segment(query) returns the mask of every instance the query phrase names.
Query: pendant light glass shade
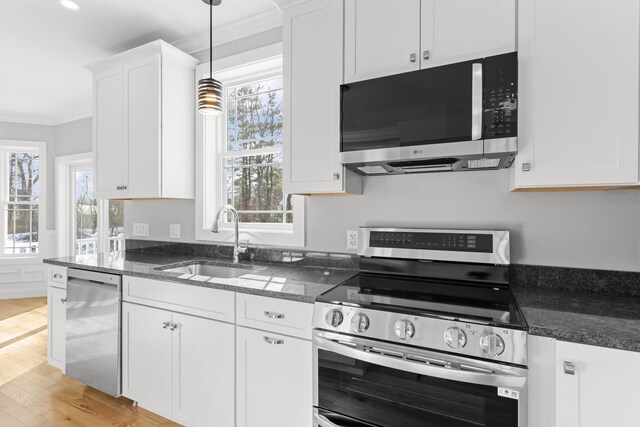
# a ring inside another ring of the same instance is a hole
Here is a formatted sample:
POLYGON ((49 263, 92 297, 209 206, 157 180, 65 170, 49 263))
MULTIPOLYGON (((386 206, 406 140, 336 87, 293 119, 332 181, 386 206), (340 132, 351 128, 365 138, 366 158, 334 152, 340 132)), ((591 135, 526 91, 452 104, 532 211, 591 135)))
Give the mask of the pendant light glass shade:
POLYGON ((208 115, 219 115, 223 113, 222 102, 222 83, 216 79, 210 78, 205 78, 198 81, 198 110, 201 114, 208 115))
POLYGON ((212 31, 213 23, 213 6, 220 5, 221 0, 203 0, 203 2, 209 6, 209 33, 210 51, 209 78, 204 78, 198 81, 198 103, 197 108, 200 113, 204 115, 220 115, 223 113, 222 102, 222 83, 213 78, 212 65, 212 59, 213 37, 212 31))

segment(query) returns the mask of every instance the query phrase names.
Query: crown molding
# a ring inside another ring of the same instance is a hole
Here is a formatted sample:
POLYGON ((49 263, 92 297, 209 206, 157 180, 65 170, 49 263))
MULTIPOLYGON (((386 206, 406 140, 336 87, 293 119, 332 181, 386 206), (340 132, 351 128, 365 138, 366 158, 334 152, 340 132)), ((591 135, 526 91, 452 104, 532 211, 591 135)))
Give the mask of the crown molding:
POLYGON ((35 125, 52 126, 53 122, 50 117, 35 116, 27 115, 13 115, 9 114, 7 115, 0 115, 0 122, 6 123, 35 125))
MULTIPOLYGON (((214 28, 214 47, 218 46, 282 26, 282 14, 275 7, 231 23, 220 26, 214 28)), ((175 41, 171 44, 189 54, 205 50, 209 48, 209 32, 205 32, 197 35, 175 41)))
POLYGON ((88 118, 93 116, 93 110, 89 108, 71 113, 54 116, 51 121, 53 125, 58 125, 82 119, 88 118))

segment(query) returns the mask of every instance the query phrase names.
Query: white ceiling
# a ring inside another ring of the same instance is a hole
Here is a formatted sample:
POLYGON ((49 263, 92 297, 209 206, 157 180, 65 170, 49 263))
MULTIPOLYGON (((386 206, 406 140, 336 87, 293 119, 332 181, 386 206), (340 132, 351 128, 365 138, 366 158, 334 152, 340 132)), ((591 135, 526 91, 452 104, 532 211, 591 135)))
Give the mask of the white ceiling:
MULTIPOLYGON (((185 39, 208 31, 208 7, 200 0, 76 0, 81 10, 73 11, 63 8, 57 0, 0 0, 0 121, 52 124, 87 115, 91 107, 91 75, 83 66, 159 38, 171 42, 185 39)), ((276 8, 270 0, 223 0, 222 4, 214 8, 214 45, 216 36, 215 29, 276 8)))

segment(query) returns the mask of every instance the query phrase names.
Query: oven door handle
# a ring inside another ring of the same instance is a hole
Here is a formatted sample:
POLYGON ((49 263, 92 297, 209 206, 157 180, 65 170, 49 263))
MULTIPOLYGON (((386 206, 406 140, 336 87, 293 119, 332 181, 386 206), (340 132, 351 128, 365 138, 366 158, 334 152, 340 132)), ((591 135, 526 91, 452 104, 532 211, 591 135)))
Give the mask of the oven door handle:
POLYGON ((329 340, 316 335, 314 338, 314 343, 318 348, 358 360, 412 373, 455 381, 489 386, 511 388, 520 388, 524 386, 526 382, 526 377, 512 374, 484 373, 460 370, 453 368, 435 366, 420 362, 413 362, 401 358, 368 352, 329 340))

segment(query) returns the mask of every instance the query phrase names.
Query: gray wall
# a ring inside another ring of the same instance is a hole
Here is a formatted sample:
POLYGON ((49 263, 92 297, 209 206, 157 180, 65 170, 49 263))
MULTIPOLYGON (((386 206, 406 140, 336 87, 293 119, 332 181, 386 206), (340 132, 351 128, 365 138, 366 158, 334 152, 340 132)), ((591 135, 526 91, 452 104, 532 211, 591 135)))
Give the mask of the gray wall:
MULTIPOLYGON (((512 262, 517 263, 636 271, 640 271, 640 192, 631 190, 619 191, 527 193, 513 193, 508 191, 508 171, 497 171, 366 178, 365 193, 361 196, 314 196, 306 198, 306 248, 310 250, 346 252, 346 231, 362 225, 389 226, 509 229, 512 233, 512 262)), ((169 240, 169 223, 182 223, 182 241, 194 241, 194 203, 190 201, 131 201, 126 204, 126 228, 128 234, 133 222, 146 222, 150 224, 150 239, 169 240)))
POLYGON ((92 118, 87 118, 55 126, 0 122, 0 139, 35 141, 42 141, 47 143, 47 185, 48 189, 46 230, 54 230, 56 226, 55 211, 55 157, 92 151, 92 118))
POLYGON ((0 122, 0 139, 32 141, 47 142, 47 184, 50 191, 47 200, 47 220, 46 229, 51 230, 55 228, 55 219, 53 216, 55 200, 51 191, 53 188, 55 173, 53 165, 53 160, 55 156, 54 145, 54 126, 0 122))

